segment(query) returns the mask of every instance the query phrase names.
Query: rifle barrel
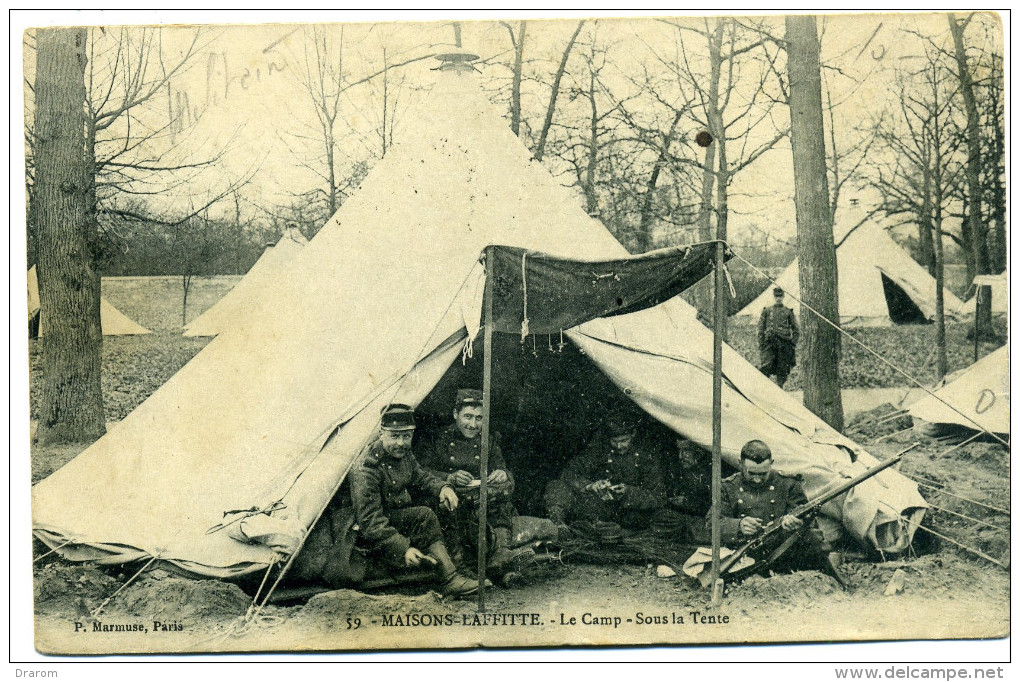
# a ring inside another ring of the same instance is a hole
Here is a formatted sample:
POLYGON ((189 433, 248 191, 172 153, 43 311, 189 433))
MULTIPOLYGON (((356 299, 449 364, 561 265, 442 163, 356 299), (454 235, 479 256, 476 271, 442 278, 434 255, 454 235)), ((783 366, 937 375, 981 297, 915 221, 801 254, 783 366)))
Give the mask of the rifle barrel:
POLYGON ((794 510, 792 514, 799 515, 807 511, 825 504, 841 494, 855 487, 864 481, 876 475, 882 471, 900 462, 906 453, 920 444, 915 443, 909 447, 898 453, 893 457, 859 474, 835 487, 831 490, 820 495, 794 510))

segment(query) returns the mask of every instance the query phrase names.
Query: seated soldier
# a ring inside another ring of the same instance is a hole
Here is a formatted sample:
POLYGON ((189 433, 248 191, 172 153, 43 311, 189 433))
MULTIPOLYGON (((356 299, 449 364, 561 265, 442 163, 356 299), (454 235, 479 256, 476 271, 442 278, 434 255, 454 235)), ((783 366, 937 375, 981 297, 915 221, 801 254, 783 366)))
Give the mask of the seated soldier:
MULTIPOLYGON (((476 504, 481 462, 481 428, 484 410, 482 391, 475 389, 460 389, 457 393, 453 413, 454 423, 441 430, 422 458, 422 464, 438 478, 455 487, 460 493, 461 503, 456 510, 439 515, 448 546, 457 562, 465 553, 469 556, 477 551, 478 527, 478 509, 476 504)), ((514 488, 514 479, 506 465, 500 447, 492 442, 489 454, 487 484, 487 521, 490 529, 489 538, 488 567, 496 577, 532 562, 535 556, 531 548, 511 550, 512 525, 516 512, 510 498, 514 488)))
POLYGON ((677 512, 679 535, 681 540, 693 543, 701 543, 710 541, 705 519, 711 507, 711 491, 712 473, 710 452, 682 436, 677 435, 675 439, 676 448, 674 456, 667 460, 667 497, 671 508, 677 512))
MULTIPOLYGON (((798 479, 779 474, 772 469, 772 453, 767 444, 759 440, 752 440, 744 445, 740 452, 741 471, 721 481, 720 522, 722 544, 735 549, 746 543, 767 525, 778 520, 785 534, 792 534, 803 526, 803 520, 789 513, 808 501, 798 479)), ((813 527, 802 534, 800 540, 786 552, 777 568, 792 570, 800 568, 813 568, 828 572, 845 590, 847 582, 839 570, 839 554, 835 552, 824 553, 821 534, 813 527)), ((751 557, 760 561, 775 548, 768 547, 758 556, 751 557)))
POLYGON ((393 404, 384 408, 381 420, 380 437, 366 448, 361 461, 350 473, 352 501, 360 538, 377 555, 394 567, 416 567, 424 563, 435 565, 441 591, 444 595, 458 597, 476 594, 479 583, 459 574, 447 550, 436 514, 430 507, 415 503, 412 492, 424 498, 437 499, 440 506, 452 511, 457 508, 458 498, 450 484, 440 480, 419 465, 410 448, 415 426, 413 410, 405 405, 393 404))
POLYGON ((577 521, 592 522, 600 521, 613 522, 629 529, 645 529, 660 518, 666 506, 666 487, 661 453, 650 447, 637 441, 637 426, 631 418, 621 416, 610 420, 604 433, 593 439, 584 452, 573 459, 564 469, 560 478, 549 483, 546 492, 546 505, 550 518, 559 525, 577 521))

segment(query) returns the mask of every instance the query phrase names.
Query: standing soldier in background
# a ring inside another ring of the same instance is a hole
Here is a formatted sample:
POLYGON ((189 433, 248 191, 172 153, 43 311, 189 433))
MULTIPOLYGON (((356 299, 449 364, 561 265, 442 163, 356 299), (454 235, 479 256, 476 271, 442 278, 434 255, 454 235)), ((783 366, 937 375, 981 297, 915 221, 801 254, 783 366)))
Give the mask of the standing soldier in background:
POLYGON ((758 324, 757 335, 762 364, 759 370, 767 376, 774 376, 777 384, 783 387, 792 369, 796 364, 796 346, 799 335, 799 331, 794 311, 784 305, 784 291, 777 286, 773 291, 775 299, 774 306, 763 308, 758 324))

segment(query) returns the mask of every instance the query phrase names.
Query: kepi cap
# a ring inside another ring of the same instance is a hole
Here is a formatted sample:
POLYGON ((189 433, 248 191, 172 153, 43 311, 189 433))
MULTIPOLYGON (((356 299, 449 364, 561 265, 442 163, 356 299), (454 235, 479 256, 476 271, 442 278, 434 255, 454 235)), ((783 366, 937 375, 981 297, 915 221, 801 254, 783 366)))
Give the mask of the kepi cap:
POLYGON ((614 415, 607 420, 606 427, 609 438, 633 434, 636 429, 636 421, 629 415, 614 415))
POLYGON ((382 411, 381 422, 381 428, 387 430, 395 431, 400 430, 412 430, 416 427, 413 408, 404 404, 391 404, 384 407, 382 411))
POLYGON ((455 402, 455 409, 459 410, 463 407, 469 405, 483 405, 483 394, 481 390, 476 389, 462 388, 457 391, 455 402))

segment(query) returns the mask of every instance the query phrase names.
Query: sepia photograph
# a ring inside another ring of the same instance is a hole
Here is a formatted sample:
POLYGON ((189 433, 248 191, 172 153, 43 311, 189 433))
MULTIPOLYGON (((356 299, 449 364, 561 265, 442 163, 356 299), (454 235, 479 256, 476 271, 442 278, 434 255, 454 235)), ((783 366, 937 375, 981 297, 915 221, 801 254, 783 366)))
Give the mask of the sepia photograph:
MULTIPOLYGON (((432 12, 426 21, 328 12, 152 15, 23 11, 12 28, 11 129, 11 367, 27 384, 12 384, 12 544, 12 588, 30 602, 25 618, 11 617, 38 661, 17 675, 79 658, 333 653, 336 661, 371 652, 469 656, 480 649, 522 661, 553 652, 620 650, 624 656, 763 658, 778 645, 858 644, 828 660, 872 660, 868 644, 995 642, 974 660, 1008 660, 1011 578, 1007 179, 1008 17, 995 12, 619 15, 432 12)), ((873 666, 874 678, 939 677, 937 669, 873 666)), ((957 677, 1002 679, 1003 668, 972 666, 957 677)))

